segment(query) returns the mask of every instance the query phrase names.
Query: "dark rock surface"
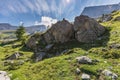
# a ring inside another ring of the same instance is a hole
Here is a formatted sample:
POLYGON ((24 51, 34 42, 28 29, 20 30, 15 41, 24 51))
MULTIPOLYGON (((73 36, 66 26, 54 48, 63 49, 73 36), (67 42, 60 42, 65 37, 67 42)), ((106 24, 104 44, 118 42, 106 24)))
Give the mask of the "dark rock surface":
POLYGON ((80 15, 82 16, 79 16, 75 18, 74 27, 75 33, 75 37, 79 42, 83 42, 87 43, 92 42, 95 40, 105 32, 105 28, 98 23, 98 22, 93 19, 88 17, 89 16, 80 15))
POLYGON ((43 35, 43 36, 45 40, 48 44, 53 43, 63 43, 71 40, 74 36, 74 34, 73 25, 68 22, 68 21, 64 19, 65 20, 59 21, 55 24, 53 24, 51 28, 44 34, 43 35))

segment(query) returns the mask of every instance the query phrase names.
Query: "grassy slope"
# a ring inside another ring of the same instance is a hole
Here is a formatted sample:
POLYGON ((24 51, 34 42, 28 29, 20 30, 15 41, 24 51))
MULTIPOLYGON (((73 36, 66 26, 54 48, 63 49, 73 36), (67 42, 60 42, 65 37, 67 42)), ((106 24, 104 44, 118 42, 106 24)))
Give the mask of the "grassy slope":
MULTIPOLYGON (((80 80, 81 78, 81 74, 80 75, 76 75, 75 72, 76 68, 80 68, 82 72, 81 73, 86 73, 90 74, 92 79, 95 80, 97 74, 98 74, 96 70, 103 69, 107 69, 111 66, 113 67, 112 70, 114 72, 118 74, 120 74, 120 58, 116 59, 112 59, 112 57, 108 58, 107 59, 103 57, 105 53, 100 49, 104 48, 108 49, 108 46, 112 44, 113 43, 120 43, 120 22, 116 21, 117 22, 112 21, 108 21, 110 22, 100 23, 105 26, 106 26, 107 29, 111 31, 105 33, 101 40, 97 40, 94 44, 94 47, 93 44, 85 44, 73 42, 64 44, 65 45, 56 45, 58 46, 65 47, 69 48, 72 52, 68 54, 64 54, 60 56, 47 59, 44 60, 36 63, 34 63, 30 61, 26 62, 22 65, 19 65, 19 68, 18 68, 14 70, 8 70, 8 66, 4 67, 1 64, 0 66, 0 70, 7 70, 11 75, 12 73, 12 80, 80 80), (88 56, 93 59, 98 59, 100 62, 95 65, 79 64, 76 62, 75 58, 81 55, 85 55, 86 52, 90 53, 86 56, 88 56)), ((16 48, 11 48, 12 44, 7 44, 9 45, 1 46, 0 49, 0 64, 4 63, 2 62, 5 57, 5 55, 9 55, 16 51, 20 51, 24 53, 24 55, 20 60, 28 58, 32 55, 32 52, 25 52, 22 50, 20 50, 21 46, 20 46, 16 48)), ((111 49, 107 51, 107 56, 112 53, 117 52, 115 53, 120 54, 119 50, 117 49, 111 49)), ((120 15, 116 14, 115 17, 120 15)), ((20 43, 15 43, 18 44, 20 43)), ((119 80, 120 80, 120 78, 118 79, 119 80)), ((114 12, 113 14, 115 14, 114 12)))

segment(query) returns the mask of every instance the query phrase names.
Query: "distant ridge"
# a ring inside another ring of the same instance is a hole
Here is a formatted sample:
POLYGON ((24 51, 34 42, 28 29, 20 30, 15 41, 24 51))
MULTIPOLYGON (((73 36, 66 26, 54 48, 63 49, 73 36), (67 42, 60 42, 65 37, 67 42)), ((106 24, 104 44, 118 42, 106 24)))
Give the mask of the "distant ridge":
MULTIPOLYGON (((29 33, 33 33, 37 31, 45 31, 47 29, 45 25, 35 25, 26 27, 25 28, 28 34, 29 33)), ((0 30, 15 30, 19 27, 16 26, 13 26, 8 23, 0 23, 0 30)))
POLYGON ((103 14, 108 14, 115 10, 120 10, 120 3, 118 4, 105 5, 99 6, 95 6, 85 7, 82 13, 80 14, 82 15, 86 15, 93 18, 97 18, 101 16, 103 14))
POLYGON ((0 23, 0 30, 14 30, 18 28, 15 26, 13 26, 8 23, 0 23))

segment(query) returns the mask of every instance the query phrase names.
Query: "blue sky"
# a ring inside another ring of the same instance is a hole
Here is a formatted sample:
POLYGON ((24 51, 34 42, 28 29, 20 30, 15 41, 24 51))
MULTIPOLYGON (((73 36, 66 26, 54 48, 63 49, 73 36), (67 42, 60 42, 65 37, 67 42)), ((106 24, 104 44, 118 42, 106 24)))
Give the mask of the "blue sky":
POLYGON ((94 6, 110 4, 115 4, 120 2, 120 0, 0 0, 0 23, 9 23, 13 25, 19 25, 19 24, 21 21, 24 22, 25 26, 32 25, 40 23, 42 23, 42 21, 46 22, 46 18, 48 21, 54 20, 53 22, 57 20, 61 20, 61 19, 65 18, 70 21, 73 21, 75 17, 76 16, 80 15, 80 14, 84 8, 84 7, 89 6, 94 6), (49 18, 50 20, 48 20, 49 18))

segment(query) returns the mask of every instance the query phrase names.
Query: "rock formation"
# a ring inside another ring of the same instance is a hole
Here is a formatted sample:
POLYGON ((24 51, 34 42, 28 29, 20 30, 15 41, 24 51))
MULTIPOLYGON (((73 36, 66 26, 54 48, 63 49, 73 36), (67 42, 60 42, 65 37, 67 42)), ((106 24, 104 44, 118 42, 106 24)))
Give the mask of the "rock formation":
MULTIPOLYGON (((85 16, 81 15, 83 16, 79 16, 75 18, 75 20, 74 25, 70 23, 67 20, 63 19, 62 21, 58 21, 55 25, 54 23, 51 28, 44 33, 42 34, 36 34, 31 37, 28 41, 26 45, 29 48, 33 50, 35 54, 40 52, 45 52, 46 54, 41 55, 40 53, 39 59, 38 61, 43 59, 44 58, 40 56, 46 56, 48 55, 50 50, 51 50, 55 43, 63 43, 68 42, 73 40, 81 42, 88 43, 93 42, 95 40, 105 32, 105 28, 98 23, 98 22, 93 19, 88 17, 89 16, 85 16)), ((57 52, 53 53, 51 54, 56 54, 57 52)), ((38 57, 39 54, 37 54, 38 57)))
POLYGON ((43 36, 45 40, 48 44, 51 43, 60 43, 58 42, 63 43, 69 41, 73 38, 71 37, 74 37, 74 34, 73 25, 68 22, 68 21, 64 19, 65 20, 59 21, 55 24, 53 24, 51 28, 44 34, 43 35, 43 36))
POLYGON ((87 43, 92 42, 100 36, 105 32, 105 28, 98 23, 98 22, 93 19, 88 17, 89 16, 80 15, 82 16, 79 16, 75 18, 74 27, 75 33, 75 37, 79 42, 83 42, 87 43))

